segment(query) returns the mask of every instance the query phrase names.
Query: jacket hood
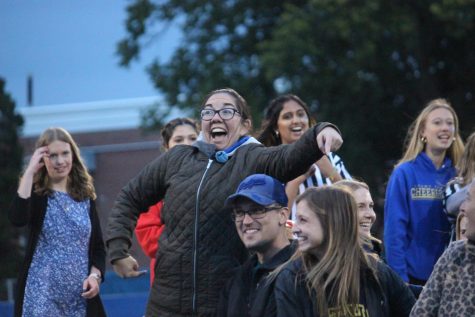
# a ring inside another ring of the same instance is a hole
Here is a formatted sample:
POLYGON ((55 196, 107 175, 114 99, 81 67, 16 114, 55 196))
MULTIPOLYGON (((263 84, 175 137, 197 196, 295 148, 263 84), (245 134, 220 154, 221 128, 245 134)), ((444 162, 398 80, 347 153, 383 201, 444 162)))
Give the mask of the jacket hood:
POLYGON ((435 171, 438 173, 445 173, 448 169, 452 168, 452 163, 451 159, 446 156, 440 168, 438 170, 432 161, 429 157, 425 152, 422 152, 417 156, 415 161, 422 165, 429 170, 435 171))

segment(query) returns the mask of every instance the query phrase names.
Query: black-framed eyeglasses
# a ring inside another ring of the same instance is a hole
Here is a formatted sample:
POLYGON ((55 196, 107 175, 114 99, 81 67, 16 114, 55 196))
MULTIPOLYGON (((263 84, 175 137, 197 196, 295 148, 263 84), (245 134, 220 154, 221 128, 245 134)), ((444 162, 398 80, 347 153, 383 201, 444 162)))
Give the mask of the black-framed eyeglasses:
POLYGON ((224 108, 219 110, 209 109, 202 109, 200 115, 202 120, 207 121, 208 121, 212 120, 216 113, 224 120, 229 120, 233 118, 236 113, 240 115, 239 111, 233 108, 224 108))
POLYGON ((262 207, 258 209, 250 210, 246 210, 234 209, 231 215, 233 221, 238 222, 242 222, 246 214, 250 216, 252 219, 256 220, 265 217, 266 213, 273 210, 281 209, 283 207, 279 206, 273 206, 271 207, 262 207))

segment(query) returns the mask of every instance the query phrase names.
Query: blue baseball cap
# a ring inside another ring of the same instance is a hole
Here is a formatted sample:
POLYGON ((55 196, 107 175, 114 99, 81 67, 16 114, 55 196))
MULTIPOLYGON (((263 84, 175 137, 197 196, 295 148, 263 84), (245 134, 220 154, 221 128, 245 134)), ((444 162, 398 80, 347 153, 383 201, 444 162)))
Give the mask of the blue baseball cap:
POLYGON ((227 198, 225 204, 228 208, 239 197, 245 197, 262 206, 268 206, 274 204, 278 204, 283 207, 287 207, 288 200, 285 191, 285 185, 279 181, 265 174, 254 174, 244 179, 240 184, 236 192, 227 198))

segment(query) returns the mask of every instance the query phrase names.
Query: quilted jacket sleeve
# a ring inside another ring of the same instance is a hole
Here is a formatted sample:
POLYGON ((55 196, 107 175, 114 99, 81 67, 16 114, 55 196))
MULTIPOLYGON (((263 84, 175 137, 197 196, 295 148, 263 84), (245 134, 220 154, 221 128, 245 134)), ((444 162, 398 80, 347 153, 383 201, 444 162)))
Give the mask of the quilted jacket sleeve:
POLYGON ((253 151, 252 155, 249 155, 247 164, 255 164, 255 172, 269 175, 278 179, 283 182, 287 182, 296 178, 305 173, 312 164, 321 158, 323 154, 318 147, 316 139, 318 133, 327 127, 331 127, 339 132, 337 127, 329 123, 320 123, 305 132, 301 138, 293 144, 287 145, 283 145, 272 147, 261 147, 253 151))
POLYGON ((135 177, 129 181, 127 185, 123 187, 117 198, 109 216, 106 232, 106 244, 110 263, 116 260, 129 256, 128 251, 131 245, 133 232, 134 231, 137 219, 141 212, 145 212, 148 208, 162 200, 166 191, 167 169, 172 169, 180 164, 167 165, 171 154, 177 151, 168 151, 150 163, 135 177))

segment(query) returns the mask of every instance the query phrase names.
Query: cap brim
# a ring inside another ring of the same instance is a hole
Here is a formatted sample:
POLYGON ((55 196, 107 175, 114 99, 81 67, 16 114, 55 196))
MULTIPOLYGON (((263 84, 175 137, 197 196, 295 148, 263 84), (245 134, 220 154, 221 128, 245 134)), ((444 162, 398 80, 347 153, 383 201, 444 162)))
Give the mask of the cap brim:
POLYGON ((252 192, 240 192, 229 196, 225 202, 225 207, 230 207, 235 201, 238 197, 244 197, 249 199, 257 204, 261 205, 262 206, 267 206, 277 202, 271 199, 261 195, 256 194, 252 192))

